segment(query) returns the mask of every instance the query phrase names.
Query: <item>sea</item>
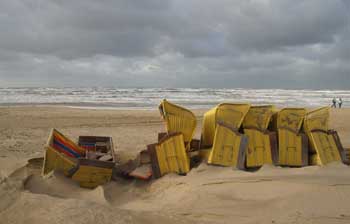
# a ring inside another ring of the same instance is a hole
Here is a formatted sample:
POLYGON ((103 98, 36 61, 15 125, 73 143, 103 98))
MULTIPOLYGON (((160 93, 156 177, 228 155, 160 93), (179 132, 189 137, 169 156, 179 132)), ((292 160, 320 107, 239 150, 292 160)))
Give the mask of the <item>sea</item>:
POLYGON ((305 89, 301 90, 285 89, 255 89, 235 88, 231 89, 221 88, 104 88, 100 87, 92 88, 54 88, 33 87, 29 88, 0 88, 0 106, 42 105, 64 106, 69 107, 104 109, 157 109, 157 106, 162 99, 166 99, 177 104, 193 109, 208 109, 222 102, 239 103, 250 103, 256 105, 274 104, 278 107, 304 107, 311 108, 331 105, 333 97, 342 98, 344 107, 350 107, 350 90, 311 90, 305 89))

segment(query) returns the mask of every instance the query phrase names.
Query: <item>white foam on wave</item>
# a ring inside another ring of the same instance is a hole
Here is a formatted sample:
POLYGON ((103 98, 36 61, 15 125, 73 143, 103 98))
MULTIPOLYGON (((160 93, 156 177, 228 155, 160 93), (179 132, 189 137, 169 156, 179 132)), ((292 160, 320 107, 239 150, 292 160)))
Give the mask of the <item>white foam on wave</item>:
POLYGON ((36 104, 60 104, 83 107, 89 107, 132 108, 151 108, 156 107, 161 99, 166 98, 176 103, 181 104, 190 108, 208 108, 221 102, 249 102, 253 104, 274 104, 281 107, 287 106, 294 107, 307 107, 326 106, 331 104, 333 97, 343 98, 345 108, 350 98, 350 90, 297 90, 275 89, 248 89, 236 88, 236 89, 190 88, 107 88, 97 87, 95 88, 0 88, 0 105, 7 105, 36 104))

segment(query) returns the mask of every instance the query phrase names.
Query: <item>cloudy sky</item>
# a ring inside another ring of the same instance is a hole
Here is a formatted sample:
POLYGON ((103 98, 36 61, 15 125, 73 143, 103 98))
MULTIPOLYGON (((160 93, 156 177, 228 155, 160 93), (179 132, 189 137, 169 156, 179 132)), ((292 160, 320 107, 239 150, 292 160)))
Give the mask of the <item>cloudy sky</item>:
POLYGON ((152 0, 13 0, 0 0, 0 86, 104 86, 127 87, 183 87, 302 88, 313 88, 350 89, 350 1, 344 0, 152 0))

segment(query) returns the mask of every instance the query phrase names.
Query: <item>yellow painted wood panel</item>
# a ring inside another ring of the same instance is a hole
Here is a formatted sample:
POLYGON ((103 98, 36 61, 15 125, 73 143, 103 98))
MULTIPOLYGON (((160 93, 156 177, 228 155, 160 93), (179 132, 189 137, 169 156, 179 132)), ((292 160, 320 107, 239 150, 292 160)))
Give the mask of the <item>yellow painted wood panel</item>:
POLYGON ((167 100, 163 100, 159 106, 159 109, 161 114, 163 118, 166 123, 167 132, 170 134, 173 133, 182 133, 183 135, 184 140, 187 144, 186 147, 188 151, 189 149, 190 143, 193 137, 197 122, 196 119, 195 115, 189 110, 178 105, 171 103, 167 100))
POLYGON ((104 168, 92 166, 88 166, 82 165, 84 166, 80 166, 76 173, 72 176, 72 179, 80 183, 84 183, 81 186, 87 187, 87 183, 90 187, 96 187, 96 186, 104 184, 110 181, 112 173, 112 169, 108 168, 104 168))
POLYGON ((171 136, 167 139, 160 143, 156 145, 156 152, 161 176, 168 173, 172 173, 185 174, 189 172, 190 168, 188 154, 187 156, 182 133, 177 135, 171 136))
POLYGON ((302 154, 302 136, 298 135, 295 133, 285 129, 279 129, 278 133, 279 141, 279 165, 294 166, 301 166, 303 165, 302 154))
POLYGON ((268 127, 274 112, 274 106, 270 105, 265 105, 267 106, 254 106, 250 107, 250 108, 244 119, 243 124, 243 128, 255 128, 261 130, 266 130, 268 127))
POLYGON ((324 165, 331 162, 336 161, 341 161, 341 157, 338 150, 337 146, 332 135, 327 134, 323 132, 312 132, 311 134, 310 132, 311 140, 315 148, 318 155, 320 161, 320 165, 324 165))
POLYGON ((329 119, 329 107, 323 107, 312 111, 307 114, 304 121, 304 129, 308 136, 310 142, 312 146, 312 152, 317 153, 320 165, 324 165, 331 162, 336 161, 342 161, 339 151, 338 147, 332 134, 328 133, 329 119))
POLYGON ((66 175, 68 175, 68 171, 69 171, 77 165, 75 161, 69 159, 69 158, 55 150, 55 149, 49 146, 46 147, 46 148, 44 160, 43 165, 42 173, 44 176, 50 174, 52 171, 57 170, 61 171, 66 175))
POLYGON ((210 147, 213 145, 216 128, 218 123, 223 123, 235 129, 239 129, 250 107, 250 104, 235 104, 223 103, 213 108, 205 113, 203 119, 201 142, 202 146, 206 147, 210 147))
POLYGON ((287 129, 296 133, 298 133, 301 131, 301 127, 304 120, 304 118, 306 114, 306 109, 302 108, 285 108, 278 112, 277 119, 277 128, 280 129, 287 129))
POLYGON ((208 160, 208 164, 227 166, 233 166, 231 167, 237 166, 240 147, 241 141, 241 136, 234 132, 230 129, 226 127, 221 125, 217 125, 213 146, 210 152, 208 160))
POLYGON ((261 166, 265 164, 273 164, 271 150, 270 138, 268 134, 265 134, 260 131, 253 129, 245 129, 244 131, 245 133, 248 137, 248 148, 246 156, 247 156, 247 161, 246 163, 247 167, 257 167, 261 166))

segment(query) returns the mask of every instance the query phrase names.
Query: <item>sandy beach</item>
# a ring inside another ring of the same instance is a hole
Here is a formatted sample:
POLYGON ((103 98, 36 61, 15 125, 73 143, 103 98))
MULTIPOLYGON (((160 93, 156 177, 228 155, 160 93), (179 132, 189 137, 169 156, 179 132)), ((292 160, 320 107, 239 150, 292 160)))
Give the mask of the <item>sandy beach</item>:
MULTIPOLYGON (((165 128, 158 111, 144 110, 108 110, 78 109, 55 106, 0 107, 0 223, 62 223, 66 224, 73 223, 326 223, 350 223, 350 168, 340 163, 334 163, 324 167, 311 166, 302 168, 286 168, 266 166, 255 172, 246 172, 203 164, 193 170, 186 176, 171 174, 151 182, 144 182, 136 180, 124 180, 114 181, 93 190, 83 189, 71 180, 64 177, 59 173, 55 173, 51 178, 45 179, 40 177, 40 160, 27 161, 32 158, 43 157, 43 148, 51 128, 55 128, 75 140, 80 135, 94 135, 113 136, 118 162, 124 162, 133 157, 147 145, 156 141, 158 132, 163 132, 165 128)), ((337 109, 331 111, 331 128, 337 130, 344 147, 350 147, 350 109, 337 109)), ((196 137, 200 137, 200 124, 204 110, 195 110, 199 124, 196 130, 196 137)))

